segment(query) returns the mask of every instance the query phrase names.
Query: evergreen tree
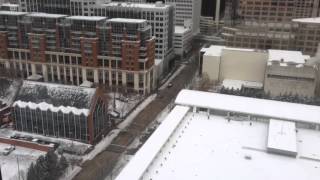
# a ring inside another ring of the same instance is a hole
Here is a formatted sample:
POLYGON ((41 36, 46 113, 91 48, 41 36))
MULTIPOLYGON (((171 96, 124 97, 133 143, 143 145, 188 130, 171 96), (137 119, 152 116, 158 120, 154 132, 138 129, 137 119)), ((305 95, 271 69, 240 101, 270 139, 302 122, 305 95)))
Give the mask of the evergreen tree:
POLYGON ((29 168, 28 167, 27 180, 36 180, 37 178, 37 170, 36 172, 35 166, 32 162, 29 168))
POLYGON ((60 172, 64 172, 67 167, 68 167, 68 163, 65 157, 62 155, 59 162, 59 168, 60 172))

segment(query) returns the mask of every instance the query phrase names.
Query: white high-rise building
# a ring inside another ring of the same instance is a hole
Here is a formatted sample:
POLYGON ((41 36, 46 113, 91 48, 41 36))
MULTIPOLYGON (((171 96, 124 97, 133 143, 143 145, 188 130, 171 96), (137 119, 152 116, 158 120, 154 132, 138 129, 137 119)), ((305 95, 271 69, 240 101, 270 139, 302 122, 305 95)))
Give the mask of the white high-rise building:
POLYGON ((192 25, 192 30, 194 34, 196 34, 200 32, 199 26, 200 26, 201 5, 202 0, 166 0, 166 3, 175 5, 176 23, 177 26, 184 26, 186 25, 185 21, 190 21, 192 25))

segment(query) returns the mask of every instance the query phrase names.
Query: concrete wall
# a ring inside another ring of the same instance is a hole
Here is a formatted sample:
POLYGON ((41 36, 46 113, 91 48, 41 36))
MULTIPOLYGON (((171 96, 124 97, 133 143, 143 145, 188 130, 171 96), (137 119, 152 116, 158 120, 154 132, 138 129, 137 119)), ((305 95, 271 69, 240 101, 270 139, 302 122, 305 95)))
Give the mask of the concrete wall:
POLYGON ((262 83, 264 82, 264 78, 267 61, 268 55, 266 52, 244 51, 225 49, 223 50, 222 51, 222 56, 221 60, 220 69, 219 81, 221 82, 225 79, 229 79, 260 82, 262 83))
POLYGON ((304 96, 312 97, 315 95, 316 83, 316 73, 314 68, 310 66, 306 66, 297 68, 296 66, 288 66, 272 65, 268 65, 267 68, 265 78, 264 90, 267 94, 269 92, 271 96, 277 96, 281 94, 288 94, 304 96))
POLYGON ((208 75, 210 80, 217 81, 219 80, 220 66, 220 61, 221 57, 220 56, 216 56, 204 55, 203 58, 203 64, 202 69, 203 75, 207 74, 208 75))

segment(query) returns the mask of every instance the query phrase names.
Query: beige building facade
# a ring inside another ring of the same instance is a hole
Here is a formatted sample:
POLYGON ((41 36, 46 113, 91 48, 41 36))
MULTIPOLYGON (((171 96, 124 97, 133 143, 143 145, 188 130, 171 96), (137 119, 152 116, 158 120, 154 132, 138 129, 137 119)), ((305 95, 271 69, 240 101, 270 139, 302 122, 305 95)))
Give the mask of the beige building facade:
POLYGON ((221 83, 223 80, 228 79, 257 82, 263 83, 264 79, 264 75, 267 61, 267 53, 263 51, 257 51, 253 49, 230 48, 223 46, 210 46, 212 47, 202 49, 202 52, 205 52, 203 56, 202 65, 202 73, 208 75, 211 80, 217 82, 221 83))
POLYGON ((219 84, 233 82, 237 82, 241 83, 263 85, 264 92, 268 93, 272 96, 276 96, 288 94, 311 97, 315 96, 317 91, 317 87, 319 87, 319 67, 309 64, 310 56, 304 55, 299 51, 274 50, 262 51, 252 49, 230 48, 223 46, 210 46, 212 47, 202 49, 200 55, 200 74, 203 76, 207 76, 210 80, 219 84))

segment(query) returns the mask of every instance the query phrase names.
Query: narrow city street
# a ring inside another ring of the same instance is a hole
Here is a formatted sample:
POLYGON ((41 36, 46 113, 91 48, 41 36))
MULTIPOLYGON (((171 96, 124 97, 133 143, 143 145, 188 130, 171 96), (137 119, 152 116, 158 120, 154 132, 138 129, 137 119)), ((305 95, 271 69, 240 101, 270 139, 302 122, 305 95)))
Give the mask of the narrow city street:
POLYGON ((111 173, 113 169, 117 163, 123 153, 132 142, 135 138, 140 136, 142 132, 144 132, 150 123, 154 121, 159 113, 169 104, 173 101, 181 89, 185 88, 188 83, 192 80, 197 69, 197 63, 198 55, 200 44, 194 49, 191 57, 196 59, 191 63, 186 63, 183 69, 171 82, 172 86, 158 91, 158 97, 153 101, 135 117, 131 124, 127 127, 125 131, 120 132, 119 134, 105 150, 99 154, 93 159, 84 163, 82 166, 82 171, 73 179, 78 180, 102 180, 111 173))

